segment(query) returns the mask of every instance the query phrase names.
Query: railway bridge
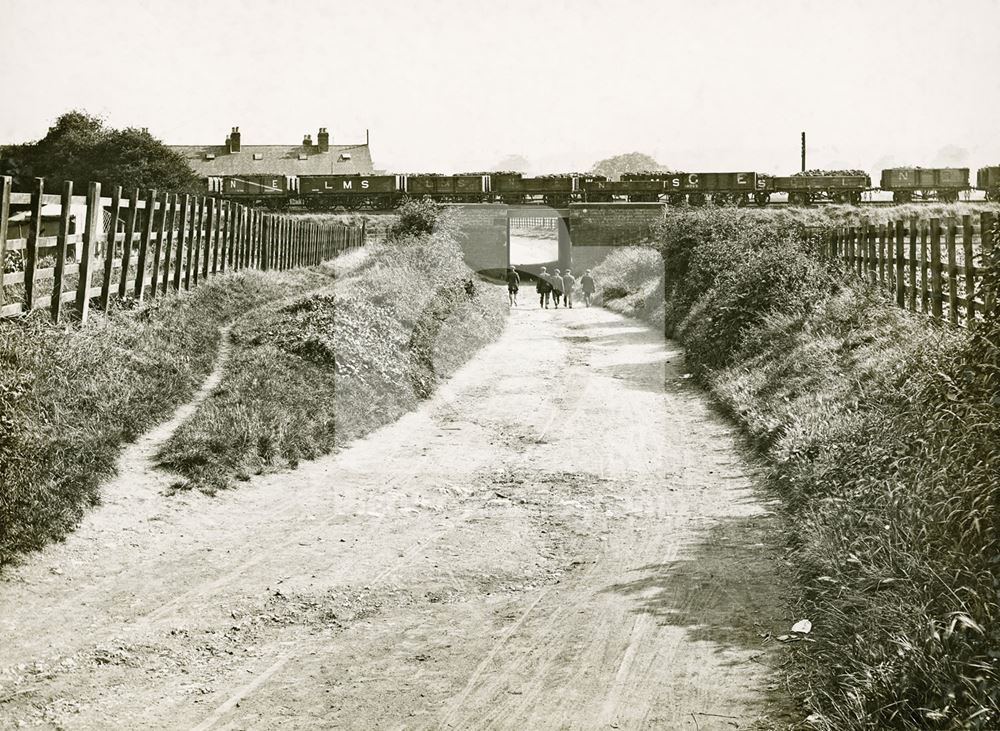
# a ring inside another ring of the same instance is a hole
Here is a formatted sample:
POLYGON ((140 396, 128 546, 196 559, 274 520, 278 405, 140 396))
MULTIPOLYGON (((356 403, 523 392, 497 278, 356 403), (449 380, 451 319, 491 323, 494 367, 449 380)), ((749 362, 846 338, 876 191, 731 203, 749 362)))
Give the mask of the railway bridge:
POLYGON ((658 203, 574 203, 564 208, 552 208, 538 205, 524 206, 497 204, 451 204, 446 207, 452 211, 460 232, 466 261, 472 269, 484 274, 498 274, 511 264, 510 245, 512 220, 523 219, 552 222, 557 231, 558 268, 584 269, 602 259, 610 248, 640 244, 649 239, 653 223, 661 216, 664 204, 658 203))

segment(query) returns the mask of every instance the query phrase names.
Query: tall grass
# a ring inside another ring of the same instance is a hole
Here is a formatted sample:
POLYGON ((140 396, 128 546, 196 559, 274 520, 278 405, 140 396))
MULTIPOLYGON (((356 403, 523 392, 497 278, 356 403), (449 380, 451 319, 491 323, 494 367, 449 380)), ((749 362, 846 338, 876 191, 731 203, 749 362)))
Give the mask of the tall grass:
POLYGON ((211 492, 258 473, 287 468, 327 452, 398 418, 431 393, 436 385, 502 330, 506 309, 501 289, 479 282, 462 262, 462 252, 444 228, 431 235, 401 236, 390 244, 372 246, 364 265, 338 279, 336 284, 292 301, 272 312, 240 323, 233 329, 234 353, 220 387, 165 446, 161 454, 162 465, 184 477, 177 487, 192 487, 211 492))
MULTIPOLYGON (((799 575, 798 611, 813 621, 812 641, 795 646, 787 680, 812 714, 809 728, 843 731, 866 729, 1000 729, 998 562, 997 509, 1000 496, 1000 325, 995 317, 974 336, 898 309, 879 291, 814 257, 813 227, 829 225, 811 211, 801 214, 708 211, 668 213, 657 229, 654 255, 663 257, 664 326, 684 342, 694 372, 745 430, 766 467, 767 483, 783 500, 790 554, 799 575)), ((598 267, 595 276, 607 286, 630 281, 619 254, 598 267)), ((617 302, 647 302, 635 287, 617 302)), ((991 277, 1000 285, 1000 268, 994 263, 991 277)))
POLYGON ((219 277, 184 295, 162 297, 134 309, 113 308, 107 318, 95 317, 85 326, 54 326, 42 310, 22 319, 0 321, 0 567, 20 555, 64 536, 100 498, 99 483, 113 473, 120 447, 168 415, 174 407, 188 400, 212 367, 218 348, 220 326, 265 303, 330 282, 328 269, 274 273, 247 272, 219 277))

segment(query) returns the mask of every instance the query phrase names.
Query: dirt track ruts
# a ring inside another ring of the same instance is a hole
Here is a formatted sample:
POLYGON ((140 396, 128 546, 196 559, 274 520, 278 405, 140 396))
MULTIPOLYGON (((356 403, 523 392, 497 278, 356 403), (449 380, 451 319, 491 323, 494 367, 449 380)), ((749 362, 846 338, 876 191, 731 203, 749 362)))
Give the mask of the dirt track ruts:
POLYGON ((269 729, 278 728, 584 728, 745 729, 770 713, 766 691, 779 650, 761 638, 789 627, 772 541, 773 517, 753 492, 729 426, 709 409, 703 395, 684 378, 682 351, 645 326, 597 308, 539 312, 526 290, 501 340, 479 353, 422 408, 340 452, 286 473, 263 476, 219 497, 162 494, 172 478, 148 469, 148 458, 163 429, 131 450, 122 477, 107 486, 105 501, 66 542, 34 556, 0 581, 0 724, 90 729, 123 728, 269 729))

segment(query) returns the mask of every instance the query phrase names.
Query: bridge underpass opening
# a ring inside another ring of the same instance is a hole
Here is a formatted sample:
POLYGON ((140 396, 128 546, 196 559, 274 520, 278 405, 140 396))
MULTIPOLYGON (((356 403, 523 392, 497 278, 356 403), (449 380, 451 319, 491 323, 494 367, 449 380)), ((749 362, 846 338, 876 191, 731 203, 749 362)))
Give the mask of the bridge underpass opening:
POLYGON ((537 274, 545 265, 550 271, 554 268, 567 268, 570 264, 569 235, 567 217, 552 209, 541 211, 522 211, 512 208, 508 213, 507 249, 508 266, 516 268, 520 273, 537 274))

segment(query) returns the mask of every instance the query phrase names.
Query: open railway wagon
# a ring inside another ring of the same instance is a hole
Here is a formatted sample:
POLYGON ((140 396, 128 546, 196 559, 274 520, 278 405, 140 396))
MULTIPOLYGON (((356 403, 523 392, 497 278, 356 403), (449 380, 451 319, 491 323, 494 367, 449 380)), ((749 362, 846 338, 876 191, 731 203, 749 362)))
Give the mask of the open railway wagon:
POLYGON ((489 176, 491 196, 492 200, 510 204, 521 204, 529 202, 542 202, 551 207, 562 207, 579 198, 578 176, 569 174, 534 177, 525 177, 519 173, 494 173, 489 176))
POLYGON ((788 193, 788 203, 802 205, 823 201, 837 203, 860 204, 863 193, 871 189, 871 181, 869 176, 861 171, 850 171, 843 173, 802 173, 791 176, 758 176, 754 200, 759 205, 765 205, 770 201, 771 193, 788 193))
MULTIPOLYGON (((685 203, 696 206, 711 202, 717 205, 745 205, 756 188, 757 182, 757 174, 753 172, 703 172, 687 173, 653 172, 651 173, 627 173, 622 175, 622 182, 639 183, 649 181, 662 182, 662 191, 655 200, 663 199, 676 206, 685 203)), ((652 201, 652 191, 638 188, 634 191, 637 200, 652 201)))
POLYGON ((417 198, 428 196, 439 202, 464 203, 485 202, 489 193, 490 179, 488 175, 454 175, 450 176, 430 174, 405 175, 404 182, 406 192, 410 197, 417 198))
POLYGON ((589 202, 610 202, 617 201, 640 202, 658 202, 664 191, 663 181, 657 180, 631 180, 609 181, 603 176, 584 176, 579 178, 578 185, 584 201, 589 202))
POLYGON ((882 190, 893 192, 893 202, 903 203, 915 200, 939 200, 943 202, 958 202, 960 193, 970 189, 970 172, 968 168, 937 168, 903 167, 882 170, 880 186, 882 190))
POLYGON ((348 210, 371 209, 384 210, 396 207, 404 194, 404 185, 402 175, 307 175, 298 177, 298 190, 303 206, 313 210, 329 210, 339 208, 348 210))
POLYGON ((1000 201, 1000 166, 981 167, 977 172, 977 181, 976 188, 985 192, 987 201, 997 202, 1000 201))
POLYGON ((243 175, 241 176, 224 176, 207 178, 207 190, 210 195, 217 195, 230 200, 235 200, 245 205, 266 207, 274 209, 284 209, 288 207, 289 199, 297 194, 298 177, 283 175, 243 175))

